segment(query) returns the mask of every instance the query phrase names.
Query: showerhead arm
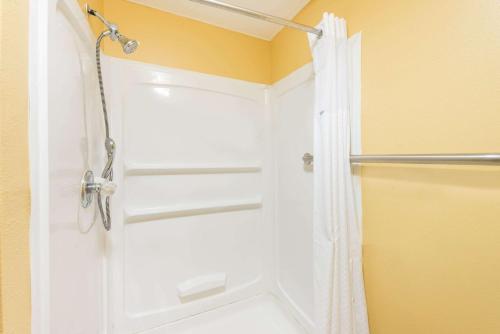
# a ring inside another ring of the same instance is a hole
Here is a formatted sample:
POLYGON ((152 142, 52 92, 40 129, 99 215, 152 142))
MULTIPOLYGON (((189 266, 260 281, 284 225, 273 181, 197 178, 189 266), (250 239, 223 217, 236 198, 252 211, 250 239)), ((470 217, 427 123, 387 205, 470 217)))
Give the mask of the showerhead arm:
POLYGON ((85 9, 88 14, 96 17, 106 26, 110 33, 109 35, 112 40, 115 41, 118 39, 118 26, 115 24, 110 22, 103 17, 100 13, 93 9, 87 4, 85 4, 85 9))
POLYGON ((87 4, 85 4, 85 9, 87 13, 96 17, 109 29, 112 34, 117 32, 119 30, 118 29, 117 25, 114 24, 105 19, 100 13, 93 9, 87 4))

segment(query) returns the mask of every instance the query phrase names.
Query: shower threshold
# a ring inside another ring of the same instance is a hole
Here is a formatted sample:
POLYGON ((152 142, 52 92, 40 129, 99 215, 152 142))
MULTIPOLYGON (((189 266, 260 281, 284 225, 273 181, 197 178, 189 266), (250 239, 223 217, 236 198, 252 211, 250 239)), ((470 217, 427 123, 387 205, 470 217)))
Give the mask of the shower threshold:
POLYGON ((224 306, 192 317, 178 322, 174 324, 148 331, 144 334, 232 334, 236 333, 241 334, 307 334, 294 318, 285 311, 276 298, 271 295, 261 295, 246 300, 224 306))

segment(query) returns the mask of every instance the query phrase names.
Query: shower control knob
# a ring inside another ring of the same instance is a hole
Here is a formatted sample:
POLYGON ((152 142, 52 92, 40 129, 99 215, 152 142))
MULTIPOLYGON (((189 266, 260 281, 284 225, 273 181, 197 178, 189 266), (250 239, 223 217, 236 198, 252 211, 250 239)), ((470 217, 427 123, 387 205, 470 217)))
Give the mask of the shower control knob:
POLYGON ((117 186, 116 183, 112 182, 107 182, 102 186, 101 191, 101 193, 106 196, 110 196, 114 194, 116 190, 117 186))
POLYGON ((116 183, 107 180, 103 178, 96 177, 95 180, 99 185, 99 192, 104 196, 110 196, 114 194, 116 190, 117 186, 116 183))
POLYGON ((95 177, 92 171, 86 170, 82 178, 80 194, 82 207, 85 208, 89 207, 93 200, 94 194, 98 193, 105 197, 111 197, 115 192, 117 187, 116 183, 110 181, 104 178, 99 177, 95 177))

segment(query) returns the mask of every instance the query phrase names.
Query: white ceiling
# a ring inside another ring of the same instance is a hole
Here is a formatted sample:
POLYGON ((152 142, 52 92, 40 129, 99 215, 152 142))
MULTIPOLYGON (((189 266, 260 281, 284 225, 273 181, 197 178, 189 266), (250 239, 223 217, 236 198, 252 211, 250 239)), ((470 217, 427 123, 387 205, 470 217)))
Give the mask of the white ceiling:
MULTIPOLYGON (((243 33, 263 39, 270 40, 283 28, 281 26, 229 12, 225 10, 210 7, 192 2, 188 0, 129 0, 129 1, 172 13, 204 22, 231 30, 243 33)), ((292 19, 310 0, 224 0, 224 2, 288 19, 292 19)))

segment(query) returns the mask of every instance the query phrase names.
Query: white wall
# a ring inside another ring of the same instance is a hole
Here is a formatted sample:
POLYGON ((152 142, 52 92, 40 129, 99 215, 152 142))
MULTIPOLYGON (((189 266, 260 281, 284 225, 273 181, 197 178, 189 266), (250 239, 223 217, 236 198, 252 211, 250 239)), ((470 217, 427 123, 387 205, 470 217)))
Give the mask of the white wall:
POLYGON ((271 248, 269 236, 272 230, 272 217, 265 208, 272 206, 266 171, 270 162, 265 159, 270 140, 267 136, 268 116, 265 86, 229 79, 108 58, 107 85, 112 117, 112 134, 118 145, 115 174, 120 189, 114 198, 113 213, 114 220, 109 242, 111 266, 110 283, 112 306, 112 319, 118 334, 134 333, 161 325, 263 292, 270 275, 266 268, 271 248), (215 274, 226 274, 226 285, 188 298, 180 298, 177 289, 179 284, 195 279, 210 279, 215 274))
MULTIPOLYGON (((80 10, 74 1, 50 1, 49 51, 48 114, 48 152, 39 152, 48 153, 49 187, 49 265, 49 285, 34 293, 43 294, 50 292, 49 302, 50 310, 39 310, 50 317, 49 334, 79 334, 100 333, 103 327, 102 284, 104 249, 103 229, 98 225, 87 234, 80 232, 88 229, 93 222, 95 207, 80 209, 80 180, 85 169, 90 168, 96 171, 102 169, 103 123, 99 105, 95 65, 95 53, 93 37, 80 10)), ((41 320, 40 326, 45 326, 45 321, 36 313, 37 321, 41 320)), ((34 332, 40 333, 42 328, 34 328, 34 332)))
POLYGON ((275 248, 277 257, 276 280, 276 293, 288 305, 289 309, 310 333, 313 328, 313 188, 313 179, 312 168, 306 168, 302 161, 302 156, 307 152, 313 154, 313 131, 314 79, 311 66, 307 65, 274 85, 273 90, 274 128, 274 136, 276 172, 276 240, 275 248))

